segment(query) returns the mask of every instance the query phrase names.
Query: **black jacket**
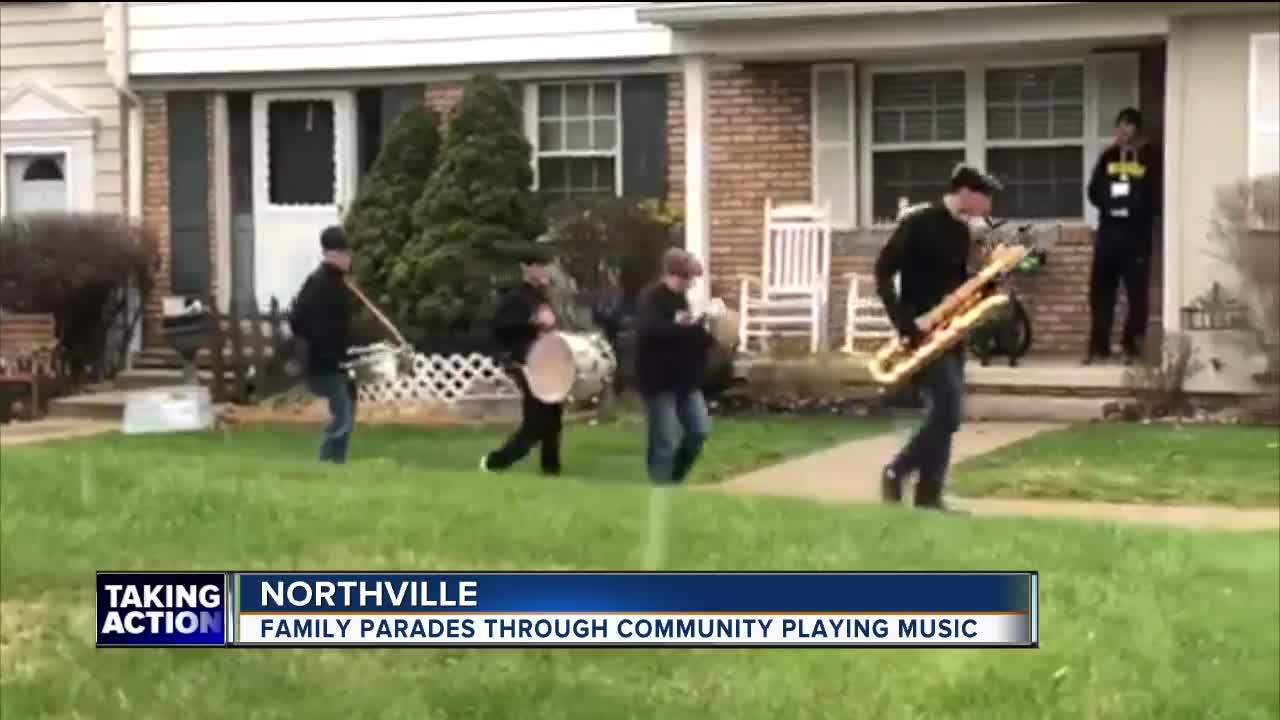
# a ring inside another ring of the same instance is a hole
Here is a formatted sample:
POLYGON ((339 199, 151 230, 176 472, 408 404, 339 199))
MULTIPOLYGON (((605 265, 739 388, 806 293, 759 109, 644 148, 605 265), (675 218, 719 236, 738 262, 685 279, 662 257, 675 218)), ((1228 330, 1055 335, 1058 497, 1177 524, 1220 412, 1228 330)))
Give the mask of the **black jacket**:
POLYGON ((890 318, 900 332, 912 326, 915 318, 929 311, 967 280, 971 239, 969 227, 963 222, 954 218, 940 200, 901 219, 873 265, 877 292, 890 318), (901 293, 895 290, 893 276, 900 273, 901 293))
POLYGON ((355 299, 344 281, 344 273, 326 262, 309 276, 294 301, 289 320, 294 335, 303 339, 307 345, 308 373, 315 374, 338 372, 353 343, 353 316, 355 308, 355 299))
POLYGON ((539 331, 533 320, 535 314, 541 305, 548 303, 548 296, 544 288, 534 286, 526 282, 522 282, 505 290, 498 304, 493 322, 494 336, 506 354, 508 362, 523 363, 533 342, 537 339, 539 331))
POLYGON ((677 312, 689 311, 689 302, 684 294, 675 292, 660 281, 647 286, 640 294, 637 302, 635 356, 636 386, 642 394, 670 391, 687 392, 701 388, 707 367, 709 351, 715 341, 702 325, 682 325, 675 322, 677 312))
POLYGON ((1123 150, 1114 144, 1102 153, 1095 164, 1088 186, 1088 199, 1099 211, 1100 226, 1115 224, 1150 227, 1154 216, 1159 213, 1161 199, 1160 162, 1156 149, 1145 143, 1135 149, 1123 150))

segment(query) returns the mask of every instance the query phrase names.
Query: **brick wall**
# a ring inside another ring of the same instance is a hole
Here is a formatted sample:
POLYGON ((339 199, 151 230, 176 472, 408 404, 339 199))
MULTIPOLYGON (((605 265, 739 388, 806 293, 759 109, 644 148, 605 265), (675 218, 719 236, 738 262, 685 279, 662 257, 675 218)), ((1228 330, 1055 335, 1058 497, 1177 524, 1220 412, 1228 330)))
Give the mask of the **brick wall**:
POLYGON ((145 302, 144 332, 143 339, 147 346, 162 345, 164 341, 161 332, 162 298, 169 294, 171 273, 170 254, 169 180, 169 147, 166 97, 163 93, 144 93, 142 97, 144 178, 143 183, 143 223, 156 242, 158 254, 152 291, 145 302))
POLYGON ((464 83, 460 81, 451 82, 429 83, 425 91, 425 99, 428 107, 445 117, 461 99, 464 89, 464 83))
MULTIPOLYGON (((713 293, 736 300, 738 291, 737 274, 759 274, 761 263, 764 203, 767 196, 778 202, 806 201, 811 196, 809 108, 810 73, 808 65, 765 65, 712 73, 709 90, 711 256, 713 293)), ((669 91, 670 198, 681 205, 683 201, 684 157, 683 87, 679 76, 672 76, 669 91)))
MULTIPOLYGON (((709 97, 712 292, 735 306, 739 297, 736 275, 760 273, 765 197, 781 202, 810 200, 811 192, 810 124, 810 70, 808 65, 762 65, 712 73, 709 97)), ((1092 232, 1087 226, 1065 227, 1052 252, 1047 266, 1040 275, 1022 280, 1020 291, 1033 319, 1034 352, 1048 355, 1083 354, 1089 329, 1088 288, 1092 251, 1092 232)), ((834 237, 830 317, 832 346, 842 345, 849 272, 868 275, 887 231, 873 230, 838 234, 834 237)), ((669 167, 669 200, 683 205, 685 128, 681 77, 670 76, 668 117, 669 167)), ((1150 298, 1152 323, 1159 323, 1161 293, 1158 235, 1150 298)), ((1117 344, 1127 306, 1120 291, 1114 330, 1117 344)))

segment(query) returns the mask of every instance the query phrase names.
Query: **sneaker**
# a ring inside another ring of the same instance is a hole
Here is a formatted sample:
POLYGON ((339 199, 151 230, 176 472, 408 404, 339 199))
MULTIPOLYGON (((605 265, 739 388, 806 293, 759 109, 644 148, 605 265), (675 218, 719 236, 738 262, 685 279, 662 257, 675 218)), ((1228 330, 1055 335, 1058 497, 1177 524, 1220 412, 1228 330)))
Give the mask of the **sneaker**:
POLYGON ((890 466, 886 466, 882 471, 881 480, 882 502, 898 504, 902 502, 903 483, 901 478, 896 471, 890 466))
POLYGON ((486 454, 481 457, 479 461, 479 469, 483 472, 487 473, 491 472, 491 471, 488 465, 488 455, 486 454))

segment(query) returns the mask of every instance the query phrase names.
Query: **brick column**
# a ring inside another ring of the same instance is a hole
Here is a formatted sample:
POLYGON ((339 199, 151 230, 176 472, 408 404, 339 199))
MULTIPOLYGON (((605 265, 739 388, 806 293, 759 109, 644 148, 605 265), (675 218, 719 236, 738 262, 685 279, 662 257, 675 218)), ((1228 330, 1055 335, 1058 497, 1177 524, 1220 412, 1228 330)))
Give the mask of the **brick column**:
POLYGON ((163 93, 145 93, 141 95, 143 131, 143 224, 155 241, 158 255, 154 270, 152 290, 145 299, 143 339, 145 347, 158 346, 164 343, 160 319, 162 315, 162 298, 169 294, 171 273, 170 256, 169 163, 168 123, 166 98, 163 93))

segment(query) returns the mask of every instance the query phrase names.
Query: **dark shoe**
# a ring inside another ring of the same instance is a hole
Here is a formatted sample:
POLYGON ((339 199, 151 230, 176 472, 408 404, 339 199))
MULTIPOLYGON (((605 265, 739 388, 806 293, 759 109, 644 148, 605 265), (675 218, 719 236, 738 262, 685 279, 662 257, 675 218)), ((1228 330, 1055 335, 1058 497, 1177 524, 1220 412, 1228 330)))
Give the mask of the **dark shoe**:
POLYGON ((1107 364, 1111 359, 1110 355, 1102 355, 1094 353, 1089 353, 1083 359, 1081 363, 1082 365, 1087 366, 1097 364, 1107 364))
POLYGON ((547 468, 545 467, 541 469, 542 474, 548 476, 560 476, 562 472, 561 468, 557 467, 553 468, 547 468))
POLYGON ((899 475, 891 466, 887 466, 882 470, 881 481, 882 501, 887 503, 898 504, 902 503, 903 485, 902 479, 899 475))

